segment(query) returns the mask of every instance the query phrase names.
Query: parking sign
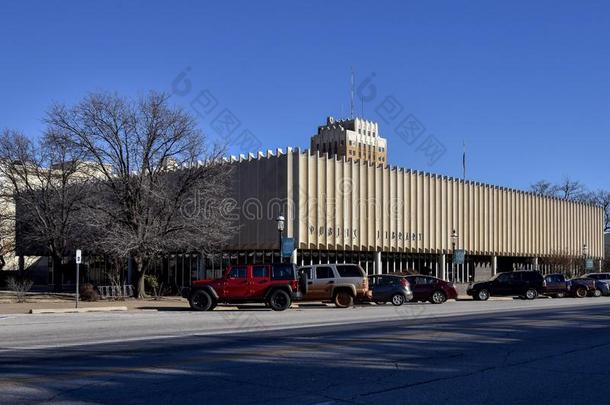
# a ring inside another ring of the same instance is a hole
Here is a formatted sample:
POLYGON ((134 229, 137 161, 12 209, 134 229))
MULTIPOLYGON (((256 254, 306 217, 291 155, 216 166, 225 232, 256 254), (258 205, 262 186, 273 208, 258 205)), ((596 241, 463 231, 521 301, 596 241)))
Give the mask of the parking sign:
POLYGON ((293 238, 283 238, 282 241, 282 257, 291 257, 294 250, 295 244, 295 242, 293 238))
POLYGON ((465 250, 455 250, 453 256, 453 263, 459 265, 463 265, 465 261, 465 250))

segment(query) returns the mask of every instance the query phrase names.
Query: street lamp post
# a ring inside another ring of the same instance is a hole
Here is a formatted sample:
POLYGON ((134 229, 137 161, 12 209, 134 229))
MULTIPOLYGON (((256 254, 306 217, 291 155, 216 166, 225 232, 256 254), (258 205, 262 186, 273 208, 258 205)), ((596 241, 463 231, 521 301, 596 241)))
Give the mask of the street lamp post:
POLYGON ((277 217, 276 221, 277 223, 279 247, 279 257, 281 263, 282 261, 282 235, 284 230, 285 224, 285 220, 284 216, 281 215, 277 217))
POLYGON ((453 280, 456 269, 455 261, 455 257, 456 245, 459 237, 455 229, 453 229, 450 238, 452 242, 452 255, 454 256, 452 259, 452 275, 451 273, 452 280, 449 281, 455 281, 453 280))

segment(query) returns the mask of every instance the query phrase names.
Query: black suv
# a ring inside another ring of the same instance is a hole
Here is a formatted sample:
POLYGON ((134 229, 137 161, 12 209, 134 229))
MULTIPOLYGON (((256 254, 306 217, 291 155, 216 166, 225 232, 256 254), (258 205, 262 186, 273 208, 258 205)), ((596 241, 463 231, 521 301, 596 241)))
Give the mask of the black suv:
POLYGON ((467 294, 471 296, 476 300, 485 301, 491 296, 519 296, 531 300, 535 299, 538 295, 544 292, 544 278, 538 271, 514 271, 512 272, 505 272, 499 273, 488 281, 472 284, 468 286, 467 294))

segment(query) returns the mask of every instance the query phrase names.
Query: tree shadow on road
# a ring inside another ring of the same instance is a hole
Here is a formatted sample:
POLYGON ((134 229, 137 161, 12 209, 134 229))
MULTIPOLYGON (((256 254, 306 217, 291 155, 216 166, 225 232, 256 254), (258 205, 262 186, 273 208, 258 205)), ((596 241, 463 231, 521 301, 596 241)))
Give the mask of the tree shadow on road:
POLYGON ((222 403, 279 403, 350 402, 355 403, 388 402, 437 403, 442 400, 452 403, 494 403, 523 402, 534 392, 551 392, 555 395, 571 395, 571 389, 578 384, 600 385, 608 379, 607 365, 610 342, 610 309, 595 306, 577 308, 505 313, 437 319, 411 319, 373 324, 361 324, 278 331, 253 331, 248 333, 217 336, 195 336, 45 350, 0 352, 0 397, 13 403, 43 401, 164 404, 177 402, 222 403), (585 370, 578 361, 585 358, 588 365, 585 370))

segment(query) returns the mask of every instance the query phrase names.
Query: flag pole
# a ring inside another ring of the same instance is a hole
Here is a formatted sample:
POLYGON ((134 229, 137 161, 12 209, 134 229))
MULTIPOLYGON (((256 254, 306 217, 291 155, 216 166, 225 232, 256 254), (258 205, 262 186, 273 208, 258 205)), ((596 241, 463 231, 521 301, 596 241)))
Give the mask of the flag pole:
POLYGON ((463 159, 462 163, 463 167, 463 179, 465 182, 466 178, 466 145, 464 141, 463 142, 463 159))

